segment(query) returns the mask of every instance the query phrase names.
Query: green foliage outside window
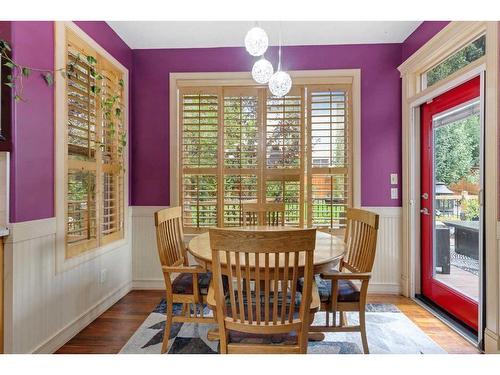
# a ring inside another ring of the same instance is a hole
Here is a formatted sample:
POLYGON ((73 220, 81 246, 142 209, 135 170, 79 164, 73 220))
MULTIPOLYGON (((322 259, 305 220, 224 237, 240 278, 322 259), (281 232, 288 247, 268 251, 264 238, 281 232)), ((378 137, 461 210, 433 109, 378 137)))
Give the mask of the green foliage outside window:
POLYGON ((478 114, 456 122, 436 128, 434 133, 435 153, 435 177, 437 182, 443 182, 447 185, 453 184, 465 179, 469 182, 474 183, 479 183, 479 174, 477 173, 480 161, 480 137, 479 114, 478 114))
POLYGON ((474 61, 485 55, 486 39, 484 35, 483 35, 462 49, 425 73, 427 88, 433 85, 437 82, 445 78, 474 61))

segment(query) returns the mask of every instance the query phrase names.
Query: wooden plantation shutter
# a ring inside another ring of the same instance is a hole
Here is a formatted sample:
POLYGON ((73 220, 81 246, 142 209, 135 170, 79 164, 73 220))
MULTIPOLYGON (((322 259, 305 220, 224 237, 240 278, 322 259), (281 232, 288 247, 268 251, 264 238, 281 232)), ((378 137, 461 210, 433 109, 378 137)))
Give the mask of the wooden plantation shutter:
POLYGON ((123 139, 125 132, 122 112, 123 82, 121 73, 71 31, 67 30, 66 57, 67 61, 66 76, 66 109, 67 117, 66 156, 66 258, 70 258, 109 242, 123 238, 123 212, 124 208, 123 183, 123 139), (103 102, 113 97, 112 116, 103 107, 103 102))
POLYGON ((328 229, 342 228, 345 224, 345 209, 352 204, 351 167, 352 163, 350 97, 350 85, 295 85, 289 94, 281 98, 273 96, 266 88, 257 86, 182 87, 179 92, 179 112, 181 155, 180 195, 183 207, 185 233, 196 233, 204 231, 209 227, 233 227, 242 225, 242 203, 285 202, 285 226, 312 226, 328 229))
POLYGON ((345 227, 346 208, 351 206, 352 175, 351 171, 352 159, 350 115, 350 87, 338 85, 328 86, 308 86, 308 110, 309 132, 308 137, 310 144, 308 151, 309 166, 308 175, 308 195, 309 199, 308 212, 308 225, 332 229, 345 227))
POLYGON ((294 87, 289 94, 281 98, 275 97, 268 91, 265 108, 265 117, 266 125, 264 129, 263 139, 265 139, 265 166, 264 170, 265 186, 265 194, 267 202, 285 202, 285 224, 292 225, 304 225, 304 211, 303 178, 305 170, 304 151, 305 130, 304 117, 304 88, 294 87))
POLYGON ((225 227, 234 226, 239 226, 243 225, 242 210, 242 203, 248 202, 256 203, 259 199, 258 193, 260 180, 259 175, 259 127, 258 92, 256 88, 223 88, 224 102, 223 124, 224 154, 224 164, 221 178, 223 179, 224 193, 223 222, 225 227))
POLYGON ((181 188, 183 204, 183 223, 189 233, 189 228, 195 232, 201 228, 217 226, 217 216, 218 186, 217 174, 218 158, 217 153, 219 141, 219 130, 221 122, 219 110, 220 104, 220 97, 217 89, 206 88, 201 90, 187 89, 181 92, 180 112, 181 134, 181 163, 182 169, 181 188))
POLYGON ((66 256, 71 257, 87 250, 97 247, 98 241, 97 208, 97 161, 100 156, 100 151, 97 145, 98 121, 97 97, 91 90, 91 86, 95 85, 95 80, 91 75, 91 66, 87 62, 87 55, 91 52, 81 44, 78 38, 71 33, 68 33, 67 56, 68 67, 67 82, 67 224, 66 238, 67 248, 66 256))
POLYGON ((123 153, 124 141, 123 137, 125 133, 122 108, 124 108, 123 97, 123 81, 122 74, 107 61, 102 61, 100 72, 102 78, 100 82, 100 99, 111 111, 101 112, 101 149, 102 163, 101 168, 102 190, 101 226, 102 244, 111 242, 123 237, 124 206, 123 153))

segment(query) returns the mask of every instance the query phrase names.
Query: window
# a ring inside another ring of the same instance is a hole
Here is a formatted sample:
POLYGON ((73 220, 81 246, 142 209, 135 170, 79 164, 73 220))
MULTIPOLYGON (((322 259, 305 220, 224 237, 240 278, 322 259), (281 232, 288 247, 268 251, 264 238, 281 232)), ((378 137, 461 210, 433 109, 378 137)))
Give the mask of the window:
POLYGON ((311 87, 308 91, 308 107, 310 151, 310 158, 312 162, 308 171, 309 220, 310 224, 318 227, 337 228, 345 226, 345 208, 352 206, 351 197, 351 175, 350 171, 351 159, 351 129, 349 125, 349 108, 350 92, 349 87, 330 86, 332 87, 311 87))
POLYGON ((422 86, 424 89, 433 85, 437 82, 447 77, 476 60, 485 55, 486 51, 486 36, 483 35, 457 52, 427 71, 422 76, 422 86))
POLYGON ((285 202, 285 224, 291 226, 313 226, 327 230, 345 227, 345 209, 352 205, 352 145, 351 84, 317 85, 295 84, 287 96, 280 98, 272 96, 266 88, 252 85, 242 86, 197 86, 184 84, 179 90, 178 101, 180 178, 179 197, 183 210, 184 229, 186 233, 195 233, 203 231, 210 227, 230 227, 242 225, 242 204, 246 202, 285 202))
POLYGON ((123 238, 124 234, 124 157, 126 134, 124 116, 126 105, 124 98, 124 73, 107 58, 98 52, 70 29, 65 29, 66 48, 65 53, 66 70, 64 82, 65 88, 64 102, 66 118, 64 122, 65 184, 64 190, 65 244, 65 258, 71 258, 123 238))

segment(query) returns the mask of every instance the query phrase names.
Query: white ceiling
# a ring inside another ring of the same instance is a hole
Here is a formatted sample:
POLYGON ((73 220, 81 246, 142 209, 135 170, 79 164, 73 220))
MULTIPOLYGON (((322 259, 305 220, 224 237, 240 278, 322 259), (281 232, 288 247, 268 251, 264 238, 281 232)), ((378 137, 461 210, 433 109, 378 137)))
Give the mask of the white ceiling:
MULTIPOLYGON (((160 48, 194 48, 243 46, 244 35, 255 23, 246 21, 108 21, 108 23, 127 44, 133 49, 160 48)), ((308 45, 386 43, 399 43, 403 41, 420 25, 422 21, 286 21, 282 22, 274 21, 258 22, 268 33, 271 45, 278 45, 279 28, 281 25, 283 45, 308 45)))

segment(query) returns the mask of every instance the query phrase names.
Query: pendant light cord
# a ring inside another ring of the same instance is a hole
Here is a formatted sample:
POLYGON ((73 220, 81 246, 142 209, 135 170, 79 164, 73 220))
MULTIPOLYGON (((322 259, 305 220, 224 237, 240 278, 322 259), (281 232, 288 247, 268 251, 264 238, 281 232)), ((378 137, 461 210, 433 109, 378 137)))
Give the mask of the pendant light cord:
POLYGON ((279 42, 278 59, 278 67, 277 71, 281 71, 281 63, 282 45, 282 33, 281 26, 281 22, 280 20, 279 27, 279 42))

